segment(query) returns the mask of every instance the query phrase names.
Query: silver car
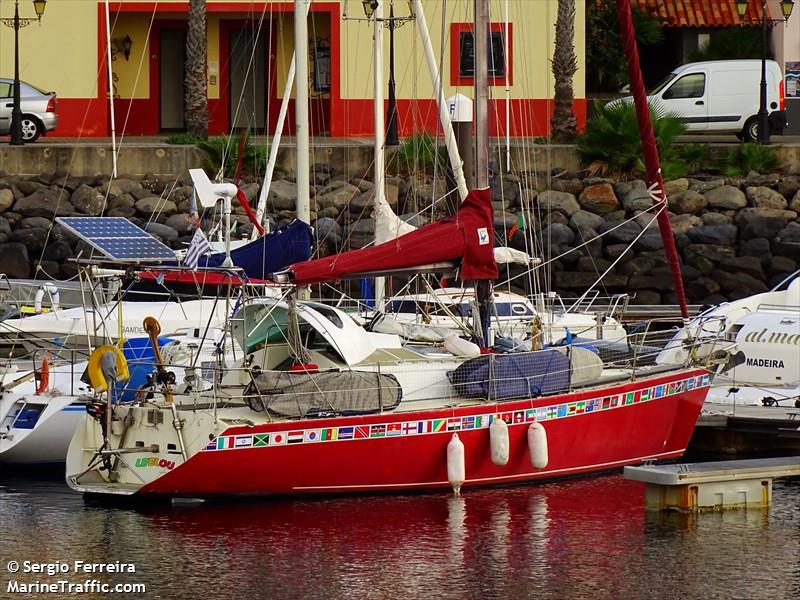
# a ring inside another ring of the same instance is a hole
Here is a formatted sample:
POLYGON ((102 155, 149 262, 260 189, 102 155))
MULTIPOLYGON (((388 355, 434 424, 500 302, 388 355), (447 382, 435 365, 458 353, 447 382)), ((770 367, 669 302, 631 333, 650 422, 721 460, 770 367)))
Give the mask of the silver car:
MULTIPOLYGON (((25 82, 20 81, 20 105, 22 113, 22 137, 24 142, 35 142, 42 133, 54 130, 57 124, 56 105, 56 94, 52 92, 45 92, 25 82)), ((0 78, 0 135, 6 135, 10 133, 13 104, 13 79, 0 78)))

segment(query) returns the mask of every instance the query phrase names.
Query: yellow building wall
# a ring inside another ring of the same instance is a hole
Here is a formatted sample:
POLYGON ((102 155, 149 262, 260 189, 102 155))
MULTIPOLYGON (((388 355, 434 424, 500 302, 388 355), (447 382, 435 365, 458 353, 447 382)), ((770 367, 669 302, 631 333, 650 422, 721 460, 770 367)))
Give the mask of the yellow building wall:
MULTIPOLYGON (((513 82, 510 93, 512 99, 533 98, 551 98, 553 94, 553 81, 550 64, 554 47, 555 24, 557 16, 557 0, 507 0, 509 20, 512 24, 512 64, 513 82)), ((344 20, 341 26, 342 47, 340 64, 341 72, 341 96, 345 99, 370 98, 373 94, 372 61, 373 25, 362 20, 344 20)), ((437 63, 441 65, 445 98, 457 92, 472 96, 471 86, 451 86, 451 47, 450 30, 450 23, 471 23, 473 19, 473 0, 423 0, 423 6, 437 63), (444 17, 444 44, 442 44, 442 21, 444 17)), ((434 89, 425 59, 424 50, 415 25, 412 21, 395 30, 395 74, 398 98, 434 98, 434 89)), ((574 78, 575 98, 585 97, 585 46, 583 33, 585 29, 585 0, 577 0, 575 20, 575 51, 578 58, 579 69, 574 78)), ((490 0, 490 22, 499 23, 504 21, 504 0, 490 0)), ((346 7, 350 17, 364 17, 361 2, 349 0, 346 7)), ((388 78, 389 54, 389 34, 384 31, 384 77, 388 78)), ((395 1, 395 16, 404 16, 408 14, 407 2, 395 1)), ((495 91, 504 95, 504 86, 494 86, 495 91)))
MULTIPOLYGON (((47 2, 41 23, 34 23, 19 30, 20 78, 46 91, 55 91, 60 98, 76 98, 97 97, 97 3, 85 0, 52 0, 47 2)), ((14 32, 12 28, 0 26, 0 72, 3 77, 13 78, 14 66, 14 32)), ((30 0, 22 0, 19 6, 20 18, 36 17, 33 4, 30 0)), ((0 18, 11 18, 14 14, 14 2, 4 1, 0 3, 0 18)))

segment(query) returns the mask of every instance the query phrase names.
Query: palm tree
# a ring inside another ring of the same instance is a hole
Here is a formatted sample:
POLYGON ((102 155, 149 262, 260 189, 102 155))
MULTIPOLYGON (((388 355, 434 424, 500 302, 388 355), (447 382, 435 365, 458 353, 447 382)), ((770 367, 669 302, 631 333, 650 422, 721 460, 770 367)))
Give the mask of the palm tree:
POLYGON ((566 141, 571 139, 577 134, 577 123, 573 110, 573 77, 578 68, 577 59, 574 50, 574 34, 575 0, 558 0, 558 5, 556 25, 555 46, 552 63, 552 70, 554 78, 554 109, 551 121, 552 138, 557 141, 566 141))
POLYGON ((184 91, 185 119, 186 131, 202 139, 208 139, 208 104, 206 74, 207 48, 206 17, 206 0, 189 0, 188 27, 186 42, 186 62, 184 91))

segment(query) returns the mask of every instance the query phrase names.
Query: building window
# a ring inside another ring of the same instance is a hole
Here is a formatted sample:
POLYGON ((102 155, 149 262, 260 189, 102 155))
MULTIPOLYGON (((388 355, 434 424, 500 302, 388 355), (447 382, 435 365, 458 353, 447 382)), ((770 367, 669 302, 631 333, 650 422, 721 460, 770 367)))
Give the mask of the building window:
MULTIPOLYGON (((451 85, 470 85, 474 83, 474 58, 475 43, 473 27, 471 23, 453 23, 451 27, 451 85)), ((491 23, 487 44, 488 76, 490 85, 505 85, 506 69, 508 69, 509 83, 512 83, 512 23, 508 27, 508 44, 505 43, 505 23, 491 23)))
POLYGON ((316 93, 326 93, 330 92, 331 82, 331 70, 330 47, 327 43, 322 44, 316 43, 312 50, 313 78, 313 91, 316 93))

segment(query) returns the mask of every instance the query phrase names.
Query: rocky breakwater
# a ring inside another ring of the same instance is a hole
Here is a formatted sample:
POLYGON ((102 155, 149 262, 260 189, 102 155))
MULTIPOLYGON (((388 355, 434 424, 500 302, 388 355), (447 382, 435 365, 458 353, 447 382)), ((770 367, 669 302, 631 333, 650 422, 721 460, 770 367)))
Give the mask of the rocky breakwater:
MULTIPOLYGON (((582 293, 608 270, 597 289, 633 294, 636 304, 675 303, 673 286, 646 186, 642 180, 620 181, 566 174, 555 177, 526 173, 492 178, 496 239, 544 258, 551 287, 569 297, 582 293), (526 214, 526 227, 509 236, 521 211, 526 214)), ((691 303, 714 303, 765 291, 797 268, 800 258, 800 177, 752 174, 745 178, 695 177, 667 182, 669 217, 680 254, 686 290, 691 303)), ((193 233, 193 220, 189 213, 192 189, 188 182, 145 177, 140 179, 18 177, 0 176, 0 271, 9 277, 70 278, 77 271, 70 259, 90 249, 52 221, 59 215, 101 215, 126 217, 174 249, 186 248, 193 233)), ((370 244, 374 237, 374 222, 370 215, 375 185, 366 179, 344 175, 326 163, 312 166, 311 219, 317 238, 316 254, 321 256, 370 244)), ((444 180, 417 174, 387 178, 387 202, 406 220, 418 226, 455 209, 455 200, 438 203, 436 211, 429 208, 432 198, 443 198, 446 192, 444 180)), ((290 178, 275 180, 268 194, 268 215, 273 229, 295 217, 296 185, 290 178)), ((253 226, 235 201, 236 236, 248 236, 253 226)), ((250 180, 241 186, 251 205, 257 202, 261 185, 250 180)), ((213 225, 213 216, 208 209, 203 216, 208 231, 213 225)), ((522 267, 513 266, 509 275, 520 275, 522 267)))
MULTIPOLYGON (((704 177, 679 179, 666 183, 669 205, 669 218, 680 257, 685 287, 689 301, 695 303, 716 303, 765 291, 796 270, 800 261, 800 177, 751 174, 745 178, 704 177)), ((653 203, 643 180, 617 181, 566 176, 553 180, 547 190, 527 190, 540 217, 536 229, 546 256, 559 257, 550 264, 553 288, 570 295, 583 292, 614 264, 598 288, 614 292, 627 292, 634 296, 633 302, 641 304, 676 303, 674 287, 652 207, 653 203)), ((525 242, 523 233, 517 233, 510 240, 511 245, 523 249, 525 242)), ((516 217, 505 214, 506 223, 516 217)))

